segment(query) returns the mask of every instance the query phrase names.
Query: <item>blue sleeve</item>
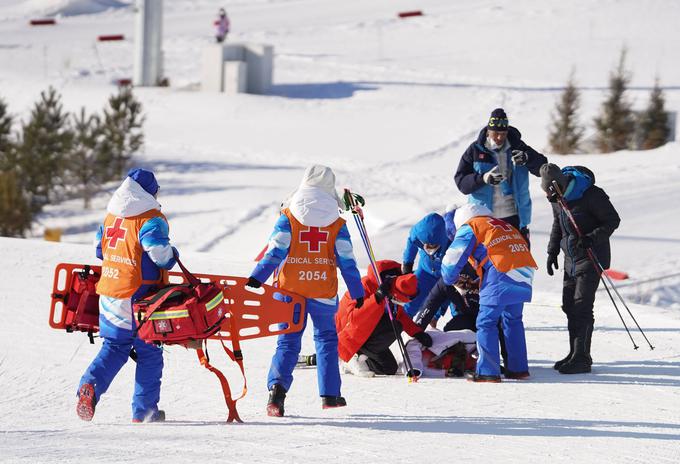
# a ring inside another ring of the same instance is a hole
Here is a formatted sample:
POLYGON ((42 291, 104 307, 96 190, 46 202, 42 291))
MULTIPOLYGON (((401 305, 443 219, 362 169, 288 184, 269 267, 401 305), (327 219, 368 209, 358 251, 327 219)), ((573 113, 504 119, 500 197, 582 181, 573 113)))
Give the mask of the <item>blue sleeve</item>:
POLYGON ((469 225, 466 224, 457 230, 454 240, 447 250, 442 262, 442 277, 446 285, 453 285, 457 280, 460 273, 468 262, 468 259, 477 243, 476 237, 469 225))
POLYGON ((274 271, 288 255, 290 248, 292 230, 289 219, 286 215, 282 214, 278 219, 270 236, 266 253, 253 270, 251 276, 261 282, 265 282, 274 271))
POLYGON ((415 230, 415 226, 411 228, 409 235, 407 239, 406 246, 403 253, 403 263, 414 264, 416 256, 419 249, 422 245, 420 241, 416 237, 415 230))
POLYGON ((349 231, 346 225, 343 225, 337 236, 335 246, 335 253, 337 265, 347 286, 350 296, 354 299, 364 297, 364 290, 361 281, 361 277, 354 255, 349 231))
POLYGON ((102 244, 103 230, 103 225, 100 225, 97 231, 95 239, 96 252, 96 256, 98 259, 103 260, 102 244))
POLYGON ((152 261, 159 267, 165 269, 171 269, 176 264, 175 253, 175 249, 170 245, 169 234, 169 228, 165 219, 161 217, 154 217, 145 222, 142 226, 139 233, 139 240, 142 247, 152 261))

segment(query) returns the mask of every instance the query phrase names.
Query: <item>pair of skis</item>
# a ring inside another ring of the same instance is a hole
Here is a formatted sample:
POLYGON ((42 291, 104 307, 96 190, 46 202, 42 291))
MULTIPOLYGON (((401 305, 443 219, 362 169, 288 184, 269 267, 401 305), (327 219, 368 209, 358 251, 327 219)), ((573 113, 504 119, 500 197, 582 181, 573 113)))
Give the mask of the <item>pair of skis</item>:
MULTIPOLYGON (((358 230, 365 248, 367 252, 370 263, 377 280, 378 285, 382 284, 380 274, 377 268, 375 255, 372 248, 371 243, 366 230, 363 214, 361 207, 365 205, 365 201, 360 195, 353 193, 348 189, 345 188, 343 198, 346 206, 353 216, 358 230)), ((389 300, 389 298, 385 298, 385 309, 389 316, 392 328, 401 354, 404 362, 409 383, 413 382, 417 382, 421 374, 419 370, 414 368, 407 353, 399 330, 397 330, 396 321, 396 310, 389 300)))

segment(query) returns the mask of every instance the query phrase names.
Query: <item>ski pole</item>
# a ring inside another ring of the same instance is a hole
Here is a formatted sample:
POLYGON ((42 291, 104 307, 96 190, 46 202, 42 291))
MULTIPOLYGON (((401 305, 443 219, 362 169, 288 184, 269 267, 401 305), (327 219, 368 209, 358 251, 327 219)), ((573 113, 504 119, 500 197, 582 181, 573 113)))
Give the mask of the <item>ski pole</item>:
MULTIPOLYGON (((363 219, 363 213, 357 203, 355 194, 352 194, 349 189, 344 189, 344 201, 352 213, 363 243, 368 255, 369 261, 377 280, 378 286, 383 282, 378 271, 375 256, 365 226, 363 219)), ((420 374, 418 370, 413 368, 410 358, 407 353, 401 336, 396 327, 395 314, 388 298, 385 298, 385 305, 398 346, 407 370, 407 376, 410 382, 417 382, 418 378, 420 374)))
POLYGON ((601 263, 594 254, 594 252, 591 252, 595 261, 601 272, 600 273, 604 276, 615 293, 620 300, 623 305, 632 319, 645 340, 649 344, 650 350, 654 350, 655 348, 651 343, 638 323, 628 306, 610 277, 605 271, 601 263))
MULTIPOLYGON (((639 348, 636 344, 631 334, 607 285, 607 280, 616 294, 648 344, 651 351, 655 348, 650 342, 626 303, 609 276, 603 271, 605 271, 601 263, 591 248, 586 249, 587 254, 612 302, 633 344, 635 351, 639 348)), ((557 182, 553 180, 552 186, 556 193, 558 203, 574 228, 579 238, 583 237, 582 232, 565 200, 557 182)))

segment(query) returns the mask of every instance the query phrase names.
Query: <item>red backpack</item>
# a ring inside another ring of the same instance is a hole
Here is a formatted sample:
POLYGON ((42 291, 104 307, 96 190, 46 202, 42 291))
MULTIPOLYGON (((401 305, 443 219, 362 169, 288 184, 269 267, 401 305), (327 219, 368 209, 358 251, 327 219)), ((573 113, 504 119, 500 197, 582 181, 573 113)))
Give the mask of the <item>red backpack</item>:
POLYGON ((135 302, 133 308, 138 320, 137 334, 143 340, 150 343, 177 344, 186 345, 188 341, 203 340, 218 332, 223 321, 228 313, 223 292, 226 287, 218 281, 202 282, 185 268, 178 258, 178 263, 188 283, 167 286, 135 302))

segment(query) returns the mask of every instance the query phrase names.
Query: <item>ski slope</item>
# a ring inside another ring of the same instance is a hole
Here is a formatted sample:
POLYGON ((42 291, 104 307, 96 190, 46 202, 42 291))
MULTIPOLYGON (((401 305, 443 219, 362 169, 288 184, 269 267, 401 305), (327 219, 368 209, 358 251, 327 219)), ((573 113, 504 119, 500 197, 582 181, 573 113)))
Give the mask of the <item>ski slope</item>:
MULTIPOLYGON (((335 168, 339 187, 347 186, 367 197, 366 224, 378 258, 399 259, 410 226, 427 213, 464 200, 452 180, 460 156, 496 106, 503 106, 526 142, 558 164, 582 164, 591 168, 623 218, 612 240, 612 266, 632 276, 620 289, 657 350, 649 351, 638 332, 632 332, 641 348, 635 352, 605 293, 597 293, 593 375, 560 376, 551 365, 566 352, 566 321, 560 309, 561 276, 548 277, 542 265, 552 214, 535 178, 530 186, 533 200, 532 249, 539 265, 534 301, 524 310, 532 381, 479 385, 457 380, 424 379, 413 385, 400 378, 363 379, 343 375, 343 393, 350 405, 343 410, 321 411, 313 368, 300 370, 286 403, 287 418, 267 418, 265 379, 275 339, 252 340, 244 345, 250 392, 238 405, 245 424, 228 426, 217 381, 187 351, 173 347, 166 352, 161 406, 168 414, 167 424, 132 425, 129 410, 134 368, 126 366, 100 404, 93 423, 81 423, 74 414, 76 384, 97 349, 83 336, 49 330, 47 319, 52 273, 56 262, 95 262, 91 242, 115 183, 107 186, 88 212, 77 199, 51 206, 38 219, 30 240, 0 238, 0 314, 4 315, 0 340, 0 462, 164 461, 295 462, 439 462, 452 459, 490 459, 501 461, 672 463, 680 461, 680 234, 679 141, 652 151, 554 157, 546 149, 550 111, 573 66, 582 92, 582 119, 588 134, 606 92, 607 78, 623 45, 627 46, 634 109, 644 109, 655 75, 660 76, 670 110, 680 110, 680 68, 678 64, 680 3, 667 0, 538 1, 446 0, 276 0, 239 1, 175 0, 165 2, 164 48, 169 88, 134 89, 144 106, 146 145, 137 162, 156 171, 161 187, 159 199, 170 222, 171 236, 190 270, 247 276, 275 221, 280 201, 297 185, 307 164, 323 163, 335 168), (199 92, 201 48, 212 42, 212 18, 224 4, 234 25, 229 40, 273 43, 275 50, 274 86, 270 95, 220 95, 199 92), (64 244, 49 244, 40 240, 44 227, 62 227, 64 244), (395 12, 418 8, 426 15, 399 21, 395 12)), ((25 120, 40 91, 52 84, 63 94, 65 109, 99 111, 114 90, 112 80, 131 76, 133 15, 127 0, 7 0, 0 3, 0 94, 18 120, 25 120), (29 28, 28 18, 56 14, 56 27, 29 28), (97 34, 125 33, 122 43, 98 44, 97 34)), ((363 269, 368 263, 356 235, 355 252, 363 269)), ((303 351, 312 352, 311 336, 305 336, 303 351)))

